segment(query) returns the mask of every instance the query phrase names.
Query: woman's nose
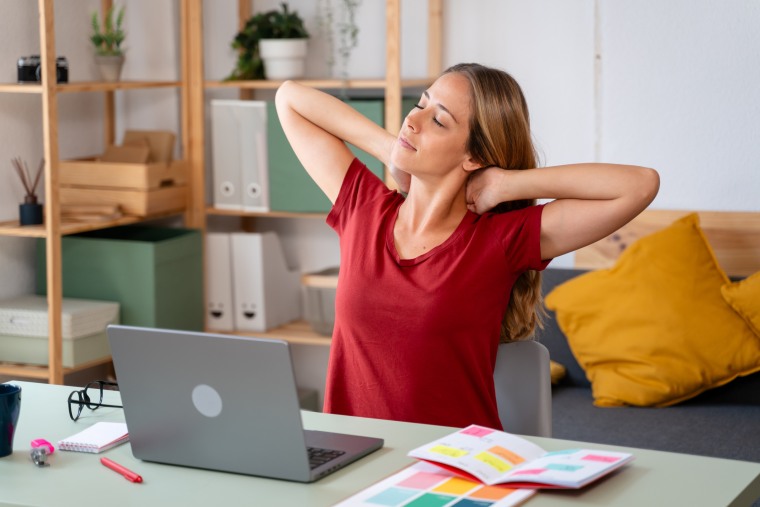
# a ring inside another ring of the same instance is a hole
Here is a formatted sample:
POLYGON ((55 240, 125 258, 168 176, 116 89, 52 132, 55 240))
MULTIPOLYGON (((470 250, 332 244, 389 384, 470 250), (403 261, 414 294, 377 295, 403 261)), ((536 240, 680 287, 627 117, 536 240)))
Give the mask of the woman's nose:
POLYGON ((415 111, 413 110, 407 115, 406 120, 406 124, 408 129, 414 132, 417 132, 417 129, 418 125, 415 116, 415 111))

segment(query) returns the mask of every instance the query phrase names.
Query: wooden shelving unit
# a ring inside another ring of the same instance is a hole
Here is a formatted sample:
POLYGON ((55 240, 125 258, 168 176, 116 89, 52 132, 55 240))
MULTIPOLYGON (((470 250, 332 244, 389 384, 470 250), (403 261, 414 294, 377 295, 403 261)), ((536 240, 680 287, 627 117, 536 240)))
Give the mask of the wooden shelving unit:
MULTIPOLYGON (((298 218, 324 218, 325 214, 232 212, 208 207, 205 201, 205 169, 204 90, 228 88, 239 89, 242 97, 251 97, 256 90, 275 90, 281 81, 239 81, 235 82, 206 80, 203 73, 202 0, 179 0, 180 52, 181 79, 177 81, 140 81, 55 83, 55 37, 54 0, 38 0, 42 84, 0 83, 0 93, 35 94, 41 96, 45 174, 45 222, 43 226, 22 227, 13 221, 0 223, 0 236, 46 238, 47 277, 49 322, 49 365, 44 367, 4 363, 0 363, 0 374, 45 380, 61 385, 65 374, 94 366, 89 364, 72 369, 62 367, 62 342, 61 315, 62 305, 61 236, 138 222, 182 213, 187 226, 205 230, 207 216, 270 217, 287 219, 298 218), (60 218, 59 179, 58 94, 101 92, 105 99, 104 138, 106 145, 115 141, 114 94, 119 91, 176 87, 181 94, 182 133, 181 140, 183 155, 190 165, 189 186, 189 200, 187 209, 143 218, 125 217, 111 221, 95 223, 65 223, 60 218)), ((441 71, 442 0, 428 0, 428 78, 407 80, 401 79, 400 62, 400 0, 386 0, 385 76, 374 79, 316 79, 302 80, 307 85, 324 89, 371 89, 383 91, 386 105, 385 126, 391 132, 397 132, 401 125, 401 98, 403 88, 427 86, 441 71)), ((315 333, 302 321, 272 330, 264 335, 299 343, 329 345, 330 339, 315 333)), ((238 0, 238 15, 241 26, 253 11, 250 0, 238 0)), ((108 9, 112 0, 101 0, 102 9, 108 9)))
MULTIPOLYGON (((239 89, 241 98, 252 98, 255 90, 276 90, 283 82, 272 80, 238 81, 206 80, 203 73, 202 28, 202 5, 200 0, 192 0, 188 15, 188 25, 189 46, 192 53, 189 81, 190 110, 192 119, 190 136, 194 140, 191 159, 197 164, 192 170, 193 176, 192 191, 194 195, 191 214, 192 218, 191 226, 205 229, 207 216, 267 217, 284 218, 325 218, 325 214, 303 214, 275 212, 257 213, 219 209, 205 205, 205 170, 201 162, 205 160, 204 103, 204 90, 209 89, 239 89)), ((442 72, 442 0, 427 0, 428 16, 427 78, 402 80, 400 58, 400 16, 401 0, 386 0, 386 14, 385 75, 376 79, 310 79, 298 80, 303 84, 321 89, 368 90, 383 90, 385 104, 385 125, 387 130, 395 135, 400 130, 402 119, 401 112, 402 92, 404 88, 417 88, 427 86, 442 72)), ((316 334, 306 322, 296 322, 262 333, 237 332, 233 334, 263 336, 281 339, 294 343, 329 346, 331 338, 316 334)), ((242 27, 254 11, 250 0, 238 0, 238 26, 242 27)))
MULTIPOLYGON (((62 307, 61 236, 139 222, 184 213, 187 223, 190 208, 144 217, 126 216, 116 220, 93 223, 69 223, 62 221, 60 214, 59 185, 59 143, 58 128, 59 120, 57 100, 58 94, 67 93, 100 92, 105 98, 104 138, 106 145, 115 142, 114 92, 124 90, 167 88, 178 88, 182 93, 182 152, 188 155, 190 139, 186 133, 189 129, 188 100, 184 90, 187 86, 188 62, 186 23, 182 21, 181 59, 182 81, 161 81, 77 82, 61 84, 56 83, 56 55, 54 9, 54 0, 38 0, 41 68, 42 84, 0 83, 0 93, 39 94, 42 101, 42 130, 43 140, 45 196, 44 226, 19 226, 17 221, 0 222, 0 236, 46 238, 46 258, 48 317, 48 366, 37 366, 0 362, 0 374, 48 381, 49 383, 62 384, 64 375, 109 362, 111 358, 105 358, 72 368, 64 368, 62 364, 62 307)), ((181 20, 185 20, 192 4, 200 0, 178 0, 181 20)), ((101 7, 104 11, 111 7, 112 0, 101 0, 101 7)))
MULTIPOLYGON (((324 89, 381 89, 386 87, 387 80, 382 79, 357 79, 353 80, 319 79, 309 79, 297 80, 301 83, 307 86, 324 89)), ((258 80, 250 80, 248 81, 206 81, 205 88, 229 88, 259 90, 276 90, 284 81, 258 80)), ((422 87, 430 84, 430 79, 416 79, 414 80, 405 80, 401 81, 401 87, 422 87)))

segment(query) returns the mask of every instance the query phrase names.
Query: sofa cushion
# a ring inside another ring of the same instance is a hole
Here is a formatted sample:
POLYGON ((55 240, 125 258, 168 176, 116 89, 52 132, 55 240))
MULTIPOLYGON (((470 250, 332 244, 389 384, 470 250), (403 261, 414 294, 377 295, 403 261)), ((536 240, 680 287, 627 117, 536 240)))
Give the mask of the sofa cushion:
POLYGON ((721 289, 722 294, 724 298, 732 307, 747 323, 760 338, 760 271, 753 275, 741 281, 724 285, 721 289))
POLYGON ((571 349, 591 381, 595 405, 600 406, 636 405, 641 406, 667 406, 693 397, 707 389, 725 384, 738 376, 760 371, 760 340, 724 300, 719 289, 730 281, 719 267, 698 223, 698 215, 692 214, 678 220, 669 227, 638 240, 622 254, 613 268, 587 273, 556 288, 546 298, 547 307, 556 311, 560 327, 568 338, 571 349))
POLYGON ((698 403, 707 393, 681 404, 667 408, 629 407, 600 408, 592 405, 591 391, 586 388, 563 386, 553 388, 552 399, 552 438, 590 442, 609 445, 651 449, 723 458, 760 462, 760 434, 757 430, 757 422, 760 418, 760 406, 727 404, 715 405, 698 403))
MULTIPOLYGON (((577 361, 568 345, 567 338, 561 330, 556 320, 556 313, 547 308, 548 315, 544 323, 544 328, 536 331, 536 340, 546 346, 549 351, 551 359, 566 367, 566 374, 559 383, 565 385, 590 387, 591 385, 583 369, 577 361)), ((556 287, 567 281, 587 272, 587 270, 556 268, 550 268, 542 271, 542 291, 544 295, 548 294, 556 287)))

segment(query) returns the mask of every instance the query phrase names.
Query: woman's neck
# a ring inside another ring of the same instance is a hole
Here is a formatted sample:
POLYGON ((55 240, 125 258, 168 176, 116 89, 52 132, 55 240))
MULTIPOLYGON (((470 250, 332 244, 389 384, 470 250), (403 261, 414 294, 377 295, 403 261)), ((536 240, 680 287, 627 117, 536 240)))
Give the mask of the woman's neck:
POLYGON ((394 228, 394 237, 398 254, 403 258, 414 258, 427 252, 446 241, 457 228, 461 222, 467 211, 465 199, 465 188, 463 184, 446 184, 439 181, 431 185, 418 178, 412 178, 409 193, 400 208, 394 228))

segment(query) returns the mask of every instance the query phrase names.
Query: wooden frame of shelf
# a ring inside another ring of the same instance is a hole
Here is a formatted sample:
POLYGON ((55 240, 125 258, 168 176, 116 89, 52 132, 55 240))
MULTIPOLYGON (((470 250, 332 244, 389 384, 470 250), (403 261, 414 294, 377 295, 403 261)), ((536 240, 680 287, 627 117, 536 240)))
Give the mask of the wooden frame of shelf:
MULTIPOLYGON (((266 338, 279 339, 290 343, 297 344, 324 346, 329 346, 331 343, 331 337, 318 334, 314 331, 306 321, 299 320, 282 325, 264 332, 244 331, 225 331, 220 333, 247 337, 266 338)), ((218 333, 218 331, 209 331, 218 333)))
POLYGON ((328 213, 318 213, 274 211, 262 212, 248 211, 232 209, 225 209, 210 207, 206 207, 206 215, 245 217, 262 217, 285 218, 297 218, 326 219, 328 213))
MULTIPOLYGON (((199 0, 178 0, 180 15, 180 64, 182 75, 181 81, 129 80, 114 82, 89 81, 59 84, 55 82, 56 68, 54 0, 38 0, 41 70, 41 83, 0 83, 0 93, 39 94, 42 100, 42 133, 43 141, 45 200, 44 225, 20 227, 17 221, 0 222, 0 236, 46 238, 46 259, 48 318, 48 365, 43 366, 0 363, 0 374, 46 380, 51 383, 62 384, 64 375, 109 362, 110 356, 72 368, 64 368, 62 364, 62 266, 61 237, 65 235, 157 219, 184 213, 187 223, 193 206, 189 202, 186 209, 140 217, 126 216, 116 220, 92 223, 72 223, 62 221, 60 214, 59 181, 58 93, 102 92, 104 96, 104 141, 106 145, 114 143, 115 133, 114 91, 179 87, 181 95, 182 152, 191 157, 189 130, 190 117, 186 90, 191 53, 187 51, 187 13, 199 0)), ((112 0, 100 0, 103 13, 111 7, 112 0)))
MULTIPOLYGON (((205 80, 203 73, 203 24, 202 3, 198 0, 192 0, 188 12, 188 48, 192 53, 190 71, 189 108, 193 119, 189 136, 193 139, 191 160, 195 164, 191 170, 193 177, 191 226, 200 228, 205 231, 207 216, 268 217, 297 218, 325 218, 326 214, 311 214, 275 212, 259 213, 214 208, 205 204, 205 171, 204 94, 205 89, 239 89, 241 99, 252 99, 254 90, 276 90, 283 82, 274 80, 232 81, 205 80)), ((386 8, 386 62, 385 77, 376 79, 302 79, 296 80, 308 86, 323 89, 373 89, 384 90, 385 108, 384 124, 387 130, 395 135, 399 131, 402 121, 401 105, 402 101, 402 88, 428 87, 442 71, 442 0, 428 0, 428 17, 427 78, 413 79, 402 79, 400 60, 400 0, 385 0, 386 8)), ((295 343, 303 343, 313 345, 330 345, 330 339, 317 334, 304 322, 295 322, 263 333, 233 332, 229 334, 272 337, 295 343)), ((253 12, 251 0, 238 0, 238 26, 242 27, 253 12)), ((386 171, 386 181, 391 184, 392 180, 386 171)))
MULTIPOLYGON (((0 375, 7 375, 15 378, 18 377, 30 378, 42 380, 48 380, 49 374, 49 368, 45 365, 33 365, 16 363, 0 362, 0 375)), ((63 367, 62 371, 64 375, 73 373, 97 366, 108 364, 111 360, 111 356, 108 356, 95 360, 70 368, 63 367)))
MULTIPOLYGON (((61 221, 60 228, 60 235, 66 235, 80 233, 117 226, 131 224, 183 214, 186 210, 176 210, 142 217, 132 216, 124 216, 117 219, 98 222, 71 222, 61 221)), ((0 236, 8 236, 46 238, 46 230, 44 225, 20 226, 18 221, 6 221, 0 223, 0 236)))
MULTIPOLYGON (((315 88, 326 89, 381 89, 386 87, 387 80, 383 79, 351 79, 347 80, 325 79, 297 79, 296 81, 304 85, 315 88)), ((205 81, 206 88, 232 88, 256 90, 275 90, 285 81, 259 80, 242 80, 238 81, 205 81)), ((402 80, 401 87, 422 87, 430 85, 434 80, 430 78, 402 80)))
MULTIPOLYGON (((73 93, 86 92, 97 92, 123 90, 147 89, 179 87, 183 84, 178 81, 123 81, 115 82, 86 81, 82 82, 59 83, 54 86, 57 93, 75 92, 73 93)), ((31 83, 0 83, 0 93, 22 93, 43 94, 44 88, 41 84, 31 83)))

